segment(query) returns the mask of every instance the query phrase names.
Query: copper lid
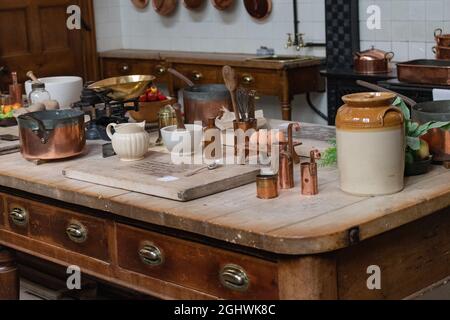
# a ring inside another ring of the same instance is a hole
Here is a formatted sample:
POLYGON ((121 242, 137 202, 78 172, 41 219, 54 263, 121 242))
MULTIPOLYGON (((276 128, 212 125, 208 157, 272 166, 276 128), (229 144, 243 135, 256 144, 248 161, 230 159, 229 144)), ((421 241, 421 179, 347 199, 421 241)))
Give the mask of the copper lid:
POLYGON ((392 52, 386 52, 382 50, 376 49, 375 49, 373 45, 371 49, 360 52, 355 53, 356 59, 365 60, 363 61, 383 60, 390 60, 394 57, 394 53, 392 52))
POLYGON ((339 129, 365 129, 386 128, 397 127, 403 124, 404 120, 401 110, 392 105, 397 96, 391 93, 367 92, 365 93, 358 93, 344 96, 342 99, 346 104, 339 109, 336 119, 336 127, 339 129))

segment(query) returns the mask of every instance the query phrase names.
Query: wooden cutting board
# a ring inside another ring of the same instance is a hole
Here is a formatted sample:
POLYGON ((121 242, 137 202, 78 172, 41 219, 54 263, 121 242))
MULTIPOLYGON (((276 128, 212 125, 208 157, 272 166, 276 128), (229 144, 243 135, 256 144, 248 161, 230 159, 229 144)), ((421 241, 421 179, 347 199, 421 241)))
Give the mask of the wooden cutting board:
POLYGON ((174 165, 168 153, 150 152, 144 160, 133 162, 122 162, 116 157, 104 159, 92 159, 80 160, 74 165, 64 169, 62 173, 65 177, 92 183, 141 193, 179 201, 188 201, 221 192, 254 182, 260 171, 259 167, 251 166, 225 165, 211 171, 205 169, 191 176, 185 176, 203 166, 199 165, 174 165))

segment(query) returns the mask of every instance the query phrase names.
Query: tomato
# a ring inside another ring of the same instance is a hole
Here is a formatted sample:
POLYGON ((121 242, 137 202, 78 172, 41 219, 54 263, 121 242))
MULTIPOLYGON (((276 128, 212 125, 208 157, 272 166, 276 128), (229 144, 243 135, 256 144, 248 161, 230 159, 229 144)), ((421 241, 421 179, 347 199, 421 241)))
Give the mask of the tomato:
POLYGON ((147 102, 147 95, 141 95, 139 99, 140 102, 147 102))

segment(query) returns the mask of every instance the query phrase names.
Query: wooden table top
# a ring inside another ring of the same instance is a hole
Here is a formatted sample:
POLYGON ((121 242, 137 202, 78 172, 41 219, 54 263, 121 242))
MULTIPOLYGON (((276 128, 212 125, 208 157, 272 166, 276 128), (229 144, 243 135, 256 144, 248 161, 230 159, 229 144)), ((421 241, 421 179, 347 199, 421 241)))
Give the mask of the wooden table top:
MULTIPOLYGON (((256 198, 256 186, 252 184, 218 194, 184 203, 68 179, 61 174, 63 169, 77 160, 48 163, 38 166, 23 159, 19 153, 0 156, 0 185, 51 198, 108 212, 140 221, 190 232, 236 244, 275 253, 297 255, 327 252, 346 247, 350 245, 348 233, 353 227, 359 227, 361 241, 390 230, 450 206, 450 171, 435 165, 431 172, 425 175, 406 179, 406 187, 404 191, 393 195, 378 197, 358 197, 343 193, 338 187, 338 173, 336 168, 319 168, 320 195, 313 197, 300 196, 299 167, 295 169, 296 188, 281 192, 279 199, 269 200, 260 200, 256 198)), ((86 154, 83 158, 101 158, 100 143, 89 142, 86 154)), ((305 144, 309 148, 324 142, 309 140, 305 144)), ((15 133, 11 130, 0 129, 0 133, 15 133)))
POLYGON ((200 64, 218 65, 222 66, 226 64, 236 67, 244 67, 266 69, 287 69, 311 66, 320 65, 324 59, 323 57, 311 57, 310 59, 285 61, 267 61, 253 60, 259 56, 252 54, 224 53, 189 52, 177 51, 146 50, 130 49, 118 49, 109 51, 99 52, 99 56, 103 58, 136 59, 161 60, 165 60, 169 62, 179 63, 200 64))

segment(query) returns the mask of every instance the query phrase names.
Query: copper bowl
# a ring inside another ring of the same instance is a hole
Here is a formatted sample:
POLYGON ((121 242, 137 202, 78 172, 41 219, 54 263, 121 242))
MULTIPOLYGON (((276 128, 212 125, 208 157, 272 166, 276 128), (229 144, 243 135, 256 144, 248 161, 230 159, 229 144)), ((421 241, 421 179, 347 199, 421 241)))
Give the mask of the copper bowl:
POLYGON ((136 121, 139 122, 145 121, 148 123, 154 123, 159 121, 159 115, 160 109, 168 105, 172 105, 176 102, 176 98, 169 98, 163 101, 149 102, 139 102, 139 111, 129 111, 130 116, 136 121))

